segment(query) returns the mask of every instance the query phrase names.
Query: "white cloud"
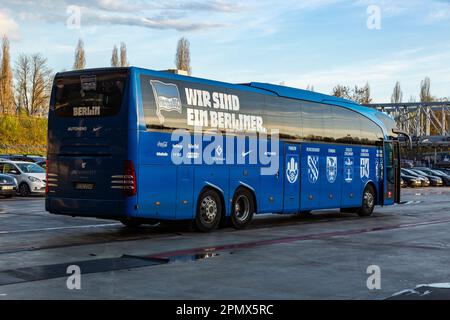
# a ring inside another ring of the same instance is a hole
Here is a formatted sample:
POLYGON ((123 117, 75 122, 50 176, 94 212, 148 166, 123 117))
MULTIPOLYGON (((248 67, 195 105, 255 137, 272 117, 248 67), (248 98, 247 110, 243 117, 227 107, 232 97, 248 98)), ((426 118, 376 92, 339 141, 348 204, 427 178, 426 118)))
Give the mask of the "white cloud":
POLYGON ((6 35, 11 39, 15 39, 19 38, 19 27, 17 23, 5 12, 0 11, 0 36, 6 35))
POLYGON ((436 3, 432 8, 427 18, 427 22, 431 23, 446 20, 450 18, 450 3, 436 3))
POLYGON ((313 85, 317 91, 328 94, 332 91, 332 88, 338 84, 353 86, 355 85, 362 86, 367 82, 371 85, 374 102, 389 102, 391 92, 396 81, 400 81, 404 92, 405 100, 410 96, 417 96, 420 82, 425 76, 429 76, 432 80, 432 93, 437 96, 448 96, 448 84, 450 80, 450 51, 437 53, 430 53, 424 52, 422 48, 418 48, 395 53, 388 57, 381 57, 378 59, 363 61, 349 65, 342 65, 332 69, 307 72, 298 77, 291 74, 278 74, 277 78, 265 79, 267 82, 278 83, 285 81, 286 85, 299 88, 305 88, 309 85, 313 85))

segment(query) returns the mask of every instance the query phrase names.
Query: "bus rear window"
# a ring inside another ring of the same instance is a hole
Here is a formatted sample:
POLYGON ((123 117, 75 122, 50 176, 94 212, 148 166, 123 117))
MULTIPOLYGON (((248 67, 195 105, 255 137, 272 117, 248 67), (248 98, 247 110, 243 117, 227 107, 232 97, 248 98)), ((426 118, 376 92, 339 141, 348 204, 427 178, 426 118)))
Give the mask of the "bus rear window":
POLYGON ((54 109, 57 116, 64 117, 99 117, 116 115, 120 110, 124 94, 127 74, 121 73, 99 74, 87 74, 60 77, 55 79, 55 102, 54 109))

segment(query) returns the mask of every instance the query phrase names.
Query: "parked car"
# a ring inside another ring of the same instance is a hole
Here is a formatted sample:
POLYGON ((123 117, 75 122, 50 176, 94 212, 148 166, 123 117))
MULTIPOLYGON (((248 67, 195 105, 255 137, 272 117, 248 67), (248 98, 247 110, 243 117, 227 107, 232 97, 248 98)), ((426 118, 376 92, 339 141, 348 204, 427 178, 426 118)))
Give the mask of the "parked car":
POLYGON ((35 162, 45 161, 45 157, 37 155, 33 155, 23 154, 24 155, 18 154, 3 154, 5 155, 0 155, 0 159, 4 159, 12 161, 32 162, 37 163, 35 162))
POLYGON ((41 167, 34 163, 29 162, 15 161, 0 161, 0 173, 6 174, 13 177, 17 179, 18 187, 18 191, 21 196, 28 196, 32 194, 44 194, 46 185, 45 179, 46 177, 45 170, 41 167))
POLYGON ((450 176, 443 172, 439 170, 437 170, 426 168, 418 167, 417 169, 425 173, 439 177, 442 179, 445 186, 450 186, 450 176))
POLYGON ((401 188, 406 188, 408 185, 406 181, 402 178, 401 177, 400 182, 401 188))
POLYGON ((46 167, 47 161, 45 160, 41 161, 35 163, 40 166, 45 169, 46 169, 46 167))
POLYGON ((4 174, 0 174, 0 195, 9 198, 13 197, 17 192, 17 186, 18 188, 17 180, 13 177, 4 174))
POLYGON ((409 169, 402 168, 401 171, 403 173, 406 175, 412 176, 418 178, 421 182, 421 186, 424 187, 429 187, 430 185, 430 181, 427 177, 420 175, 417 173, 409 169))
POLYGON ((443 186, 443 179, 439 177, 434 175, 428 174, 422 171, 415 168, 410 170, 414 171, 420 175, 427 177, 429 179, 432 186, 443 186))
POLYGON ((422 182, 421 181, 418 177, 406 175, 402 173, 401 174, 401 179, 402 179, 406 182, 408 186, 413 188, 416 187, 420 187, 422 186, 422 182))

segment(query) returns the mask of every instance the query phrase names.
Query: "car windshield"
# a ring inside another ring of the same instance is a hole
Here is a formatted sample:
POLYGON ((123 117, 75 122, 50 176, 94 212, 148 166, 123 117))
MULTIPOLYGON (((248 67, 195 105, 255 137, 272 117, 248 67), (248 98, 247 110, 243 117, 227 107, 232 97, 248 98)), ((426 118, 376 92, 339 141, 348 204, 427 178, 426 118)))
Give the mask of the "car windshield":
POLYGON ((41 167, 33 163, 16 163, 16 164, 23 173, 45 173, 45 170, 41 167))
POLYGON ((416 168, 415 172, 421 175, 423 175, 427 176, 428 175, 424 172, 420 170, 417 170, 416 168))

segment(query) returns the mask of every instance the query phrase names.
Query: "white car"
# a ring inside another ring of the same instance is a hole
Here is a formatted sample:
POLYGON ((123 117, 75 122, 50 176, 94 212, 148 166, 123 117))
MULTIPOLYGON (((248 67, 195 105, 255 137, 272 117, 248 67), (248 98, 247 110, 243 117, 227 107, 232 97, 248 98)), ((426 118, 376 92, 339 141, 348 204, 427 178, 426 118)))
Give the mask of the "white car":
POLYGON ((17 179, 18 187, 18 191, 21 196, 28 196, 32 194, 45 194, 46 181, 46 174, 44 169, 38 165, 30 162, 16 161, 0 160, 0 173, 6 174, 12 176, 17 179))

